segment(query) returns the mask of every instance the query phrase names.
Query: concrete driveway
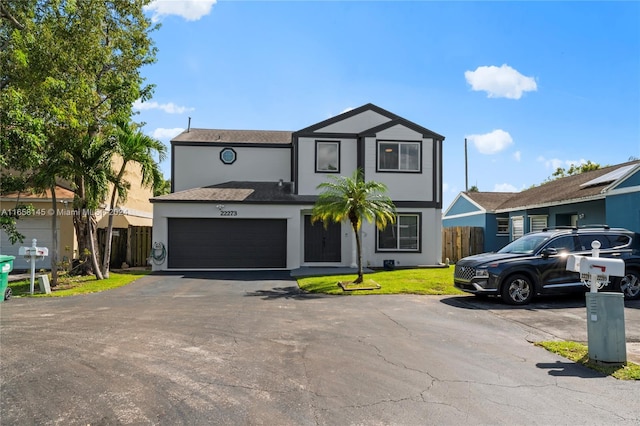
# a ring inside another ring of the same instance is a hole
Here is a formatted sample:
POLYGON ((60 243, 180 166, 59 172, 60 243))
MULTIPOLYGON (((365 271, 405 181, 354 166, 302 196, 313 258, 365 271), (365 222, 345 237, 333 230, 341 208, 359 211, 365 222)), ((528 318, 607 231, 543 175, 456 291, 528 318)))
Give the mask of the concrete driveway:
POLYGON ((196 425, 225 424, 310 425, 537 424, 606 424, 637 425, 640 421, 637 399, 640 383, 606 378, 529 343, 550 336, 547 332, 509 317, 524 309, 508 310, 493 301, 478 302, 474 297, 386 296, 318 296, 299 294, 295 282, 282 273, 231 273, 148 276, 121 288, 97 294, 55 299, 12 299, 0 306, 1 334, 0 370, 1 390, 0 410, 2 425, 100 425, 123 424, 196 425))

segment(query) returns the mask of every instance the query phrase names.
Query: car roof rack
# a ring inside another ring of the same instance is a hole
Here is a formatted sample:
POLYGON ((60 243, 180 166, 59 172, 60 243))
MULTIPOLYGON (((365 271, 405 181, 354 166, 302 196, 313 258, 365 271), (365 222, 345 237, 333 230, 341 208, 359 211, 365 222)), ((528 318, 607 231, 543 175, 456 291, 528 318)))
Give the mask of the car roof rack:
POLYGON ((607 229, 607 230, 611 229, 609 225, 605 224, 591 224, 587 225, 584 225, 580 226, 580 229, 599 228, 607 229))
POLYGON ((546 227, 541 230, 544 232, 546 232, 552 230, 578 230, 578 228, 574 226, 556 226, 554 227, 546 227))

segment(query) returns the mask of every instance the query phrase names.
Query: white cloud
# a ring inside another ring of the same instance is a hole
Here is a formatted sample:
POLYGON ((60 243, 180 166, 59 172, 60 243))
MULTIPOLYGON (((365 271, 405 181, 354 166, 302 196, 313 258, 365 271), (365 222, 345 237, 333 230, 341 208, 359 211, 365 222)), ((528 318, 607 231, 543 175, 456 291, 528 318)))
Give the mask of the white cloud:
POLYGON ((210 13, 213 5, 216 4, 217 0, 154 0, 148 5, 144 7, 145 11, 153 12, 152 19, 155 22, 159 21, 164 16, 175 15, 179 16, 188 21, 196 21, 210 13))
POLYGON ((144 110, 158 109, 170 114, 181 114, 187 112, 193 111, 195 109, 190 107, 179 106, 171 102, 163 104, 154 101, 148 102, 141 102, 140 100, 136 100, 133 104, 133 109, 144 110))
POLYGON ((354 109, 354 107, 348 107, 346 108, 338 114, 342 114, 345 113, 354 109))
POLYGON ((465 137, 473 143, 480 153, 485 154, 495 154, 505 149, 513 143, 511 135, 507 132, 500 129, 496 129, 489 133, 478 135, 469 135, 465 137))
POLYGON ((182 128, 158 128, 153 131, 151 136, 156 139, 161 140, 169 140, 183 132, 186 129, 182 128))
POLYGON ((573 165, 577 166, 578 165, 586 164, 587 160, 583 159, 577 160, 563 160, 555 158, 550 159, 546 159, 544 156, 538 157, 538 161, 543 163, 547 169, 549 169, 555 172, 559 168, 565 168, 565 169, 569 168, 573 165))
POLYGON ((521 160, 521 152, 519 151, 516 151, 513 155, 513 159, 514 157, 515 161, 520 162, 521 160))
POLYGON ((534 78, 525 76, 504 63, 501 67, 491 66, 480 66, 474 71, 465 71, 465 78, 474 91, 483 91, 487 92, 489 98, 498 98, 521 99, 523 92, 531 91, 537 91, 537 85, 534 78))
POLYGON ((506 183, 501 183, 503 184, 495 184, 494 187, 493 192, 518 192, 517 188, 514 186, 510 184, 506 183))

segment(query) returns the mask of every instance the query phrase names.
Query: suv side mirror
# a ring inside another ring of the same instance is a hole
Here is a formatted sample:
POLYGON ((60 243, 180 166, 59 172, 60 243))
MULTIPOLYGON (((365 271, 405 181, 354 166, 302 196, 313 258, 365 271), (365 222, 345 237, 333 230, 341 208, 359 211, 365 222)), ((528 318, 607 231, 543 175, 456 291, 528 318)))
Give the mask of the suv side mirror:
POLYGON ((541 252, 543 258, 547 258, 551 256, 556 255, 558 254, 558 250, 556 248, 548 247, 541 252))

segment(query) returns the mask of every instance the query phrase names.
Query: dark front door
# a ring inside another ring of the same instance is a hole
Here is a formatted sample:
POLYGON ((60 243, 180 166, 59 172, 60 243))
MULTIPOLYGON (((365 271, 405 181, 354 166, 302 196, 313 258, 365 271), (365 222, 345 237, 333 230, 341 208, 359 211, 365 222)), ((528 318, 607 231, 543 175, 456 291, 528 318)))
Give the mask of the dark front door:
POLYGON ((341 262, 341 227, 340 223, 330 222, 325 230, 324 222, 318 221, 311 224, 311 216, 307 215, 304 218, 304 262, 341 262))

